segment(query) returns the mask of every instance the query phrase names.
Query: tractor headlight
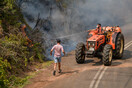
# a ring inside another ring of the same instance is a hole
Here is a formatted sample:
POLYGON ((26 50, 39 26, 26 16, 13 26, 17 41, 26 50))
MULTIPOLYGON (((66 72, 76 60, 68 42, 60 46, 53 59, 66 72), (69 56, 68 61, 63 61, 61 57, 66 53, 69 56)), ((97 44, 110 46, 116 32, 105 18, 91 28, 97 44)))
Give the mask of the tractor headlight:
POLYGON ((90 46, 90 42, 88 45, 90 46))
POLYGON ((95 46, 94 42, 93 45, 94 46, 95 46))
POLYGON ((95 47, 96 43, 96 41, 88 41, 88 47, 95 47))

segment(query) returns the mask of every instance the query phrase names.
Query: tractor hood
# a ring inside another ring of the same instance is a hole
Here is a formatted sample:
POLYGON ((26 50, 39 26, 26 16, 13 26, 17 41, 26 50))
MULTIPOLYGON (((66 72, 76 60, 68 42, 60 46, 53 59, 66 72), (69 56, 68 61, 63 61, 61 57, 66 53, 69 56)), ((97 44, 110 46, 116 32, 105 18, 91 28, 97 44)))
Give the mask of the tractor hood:
POLYGON ((98 41, 99 39, 103 39, 104 37, 104 35, 94 35, 88 39, 86 40, 89 41, 98 41))

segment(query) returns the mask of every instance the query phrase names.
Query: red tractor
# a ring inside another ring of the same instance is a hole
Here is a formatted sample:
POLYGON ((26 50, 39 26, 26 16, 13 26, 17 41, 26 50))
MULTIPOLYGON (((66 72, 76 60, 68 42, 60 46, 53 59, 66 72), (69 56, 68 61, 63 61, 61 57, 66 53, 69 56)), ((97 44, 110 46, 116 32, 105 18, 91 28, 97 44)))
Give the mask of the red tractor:
POLYGON ((88 35, 88 37, 86 41, 86 44, 82 43, 78 43, 76 47, 75 54, 76 62, 79 64, 81 64, 85 62, 85 57, 90 57, 99 56, 97 57, 101 56, 103 63, 106 66, 110 66, 112 64, 112 60, 113 58, 118 59, 122 58, 124 50, 124 37, 121 31, 121 28, 118 26, 114 27, 110 27, 106 26, 108 27, 103 27, 102 29, 102 33, 100 33, 95 29, 89 30, 88 35))

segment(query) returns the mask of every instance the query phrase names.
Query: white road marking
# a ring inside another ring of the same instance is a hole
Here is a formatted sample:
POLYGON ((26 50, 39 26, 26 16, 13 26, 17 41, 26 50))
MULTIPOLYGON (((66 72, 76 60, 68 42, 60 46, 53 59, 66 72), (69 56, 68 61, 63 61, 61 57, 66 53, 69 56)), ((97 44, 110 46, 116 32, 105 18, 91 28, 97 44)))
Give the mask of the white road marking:
POLYGON ((91 83, 89 88, 93 88, 93 86, 97 78, 101 71, 104 67, 102 65, 101 67, 96 74, 94 78, 91 83))
POLYGON ((132 43, 131 43, 124 48, 125 49, 126 49, 132 45, 132 43))
POLYGON ((96 83, 94 88, 97 88, 100 82, 100 81, 102 78, 104 74, 108 67, 105 67, 101 74, 100 75, 96 83))
MULTIPOLYGON (((95 76, 90 85, 89 88, 93 88, 94 85, 95 84, 95 87, 94 88, 98 88, 98 86, 105 72, 108 69, 108 67, 103 67, 102 65, 101 68, 98 71, 95 76), (101 74, 99 75, 99 73, 101 74), (97 79, 97 82, 96 79, 97 79), (102 70, 102 69, 104 69, 102 70), (98 77, 99 76, 99 78, 98 77), (101 71, 102 71, 102 72, 101 71), (97 78, 98 78, 98 79, 97 78), (95 83, 96 82, 96 83, 95 83)), ((132 41, 129 42, 127 44, 125 44, 125 48, 124 49, 127 49, 128 47, 132 45, 132 41)))
POLYGON ((132 41, 131 41, 126 44, 124 45, 126 46, 130 44, 131 42, 132 44, 132 41))

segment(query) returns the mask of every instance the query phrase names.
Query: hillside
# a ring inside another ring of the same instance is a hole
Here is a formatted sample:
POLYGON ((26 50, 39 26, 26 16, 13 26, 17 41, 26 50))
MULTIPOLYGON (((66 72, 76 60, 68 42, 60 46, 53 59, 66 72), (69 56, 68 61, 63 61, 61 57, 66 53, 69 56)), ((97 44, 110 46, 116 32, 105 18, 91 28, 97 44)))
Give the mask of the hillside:
POLYGON ((43 62, 45 57, 44 54, 45 51, 40 41, 38 41, 41 37, 41 33, 37 30, 32 30, 27 24, 24 19, 22 13, 21 15, 21 10, 17 5, 15 2, 15 0, 0 0, 0 88, 5 88, 12 87, 17 88, 15 87, 20 86, 29 78, 25 73, 33 70, 33 66, 37 63, 39 63, 43 62), (34 33, 34 36, 31 36, 31 34, 28 36, 23 36, 22 32, 20 29, 20 25, 23 25, 21 24, 26 24, 28 30, 30 30, 30 33, 34 33), (32 42, 33 46, 30 47, 28 42, 27 37, 31 37, 30 38, 32 42), (40 35, 38 36, 37 37, 37 32, 40 35))

